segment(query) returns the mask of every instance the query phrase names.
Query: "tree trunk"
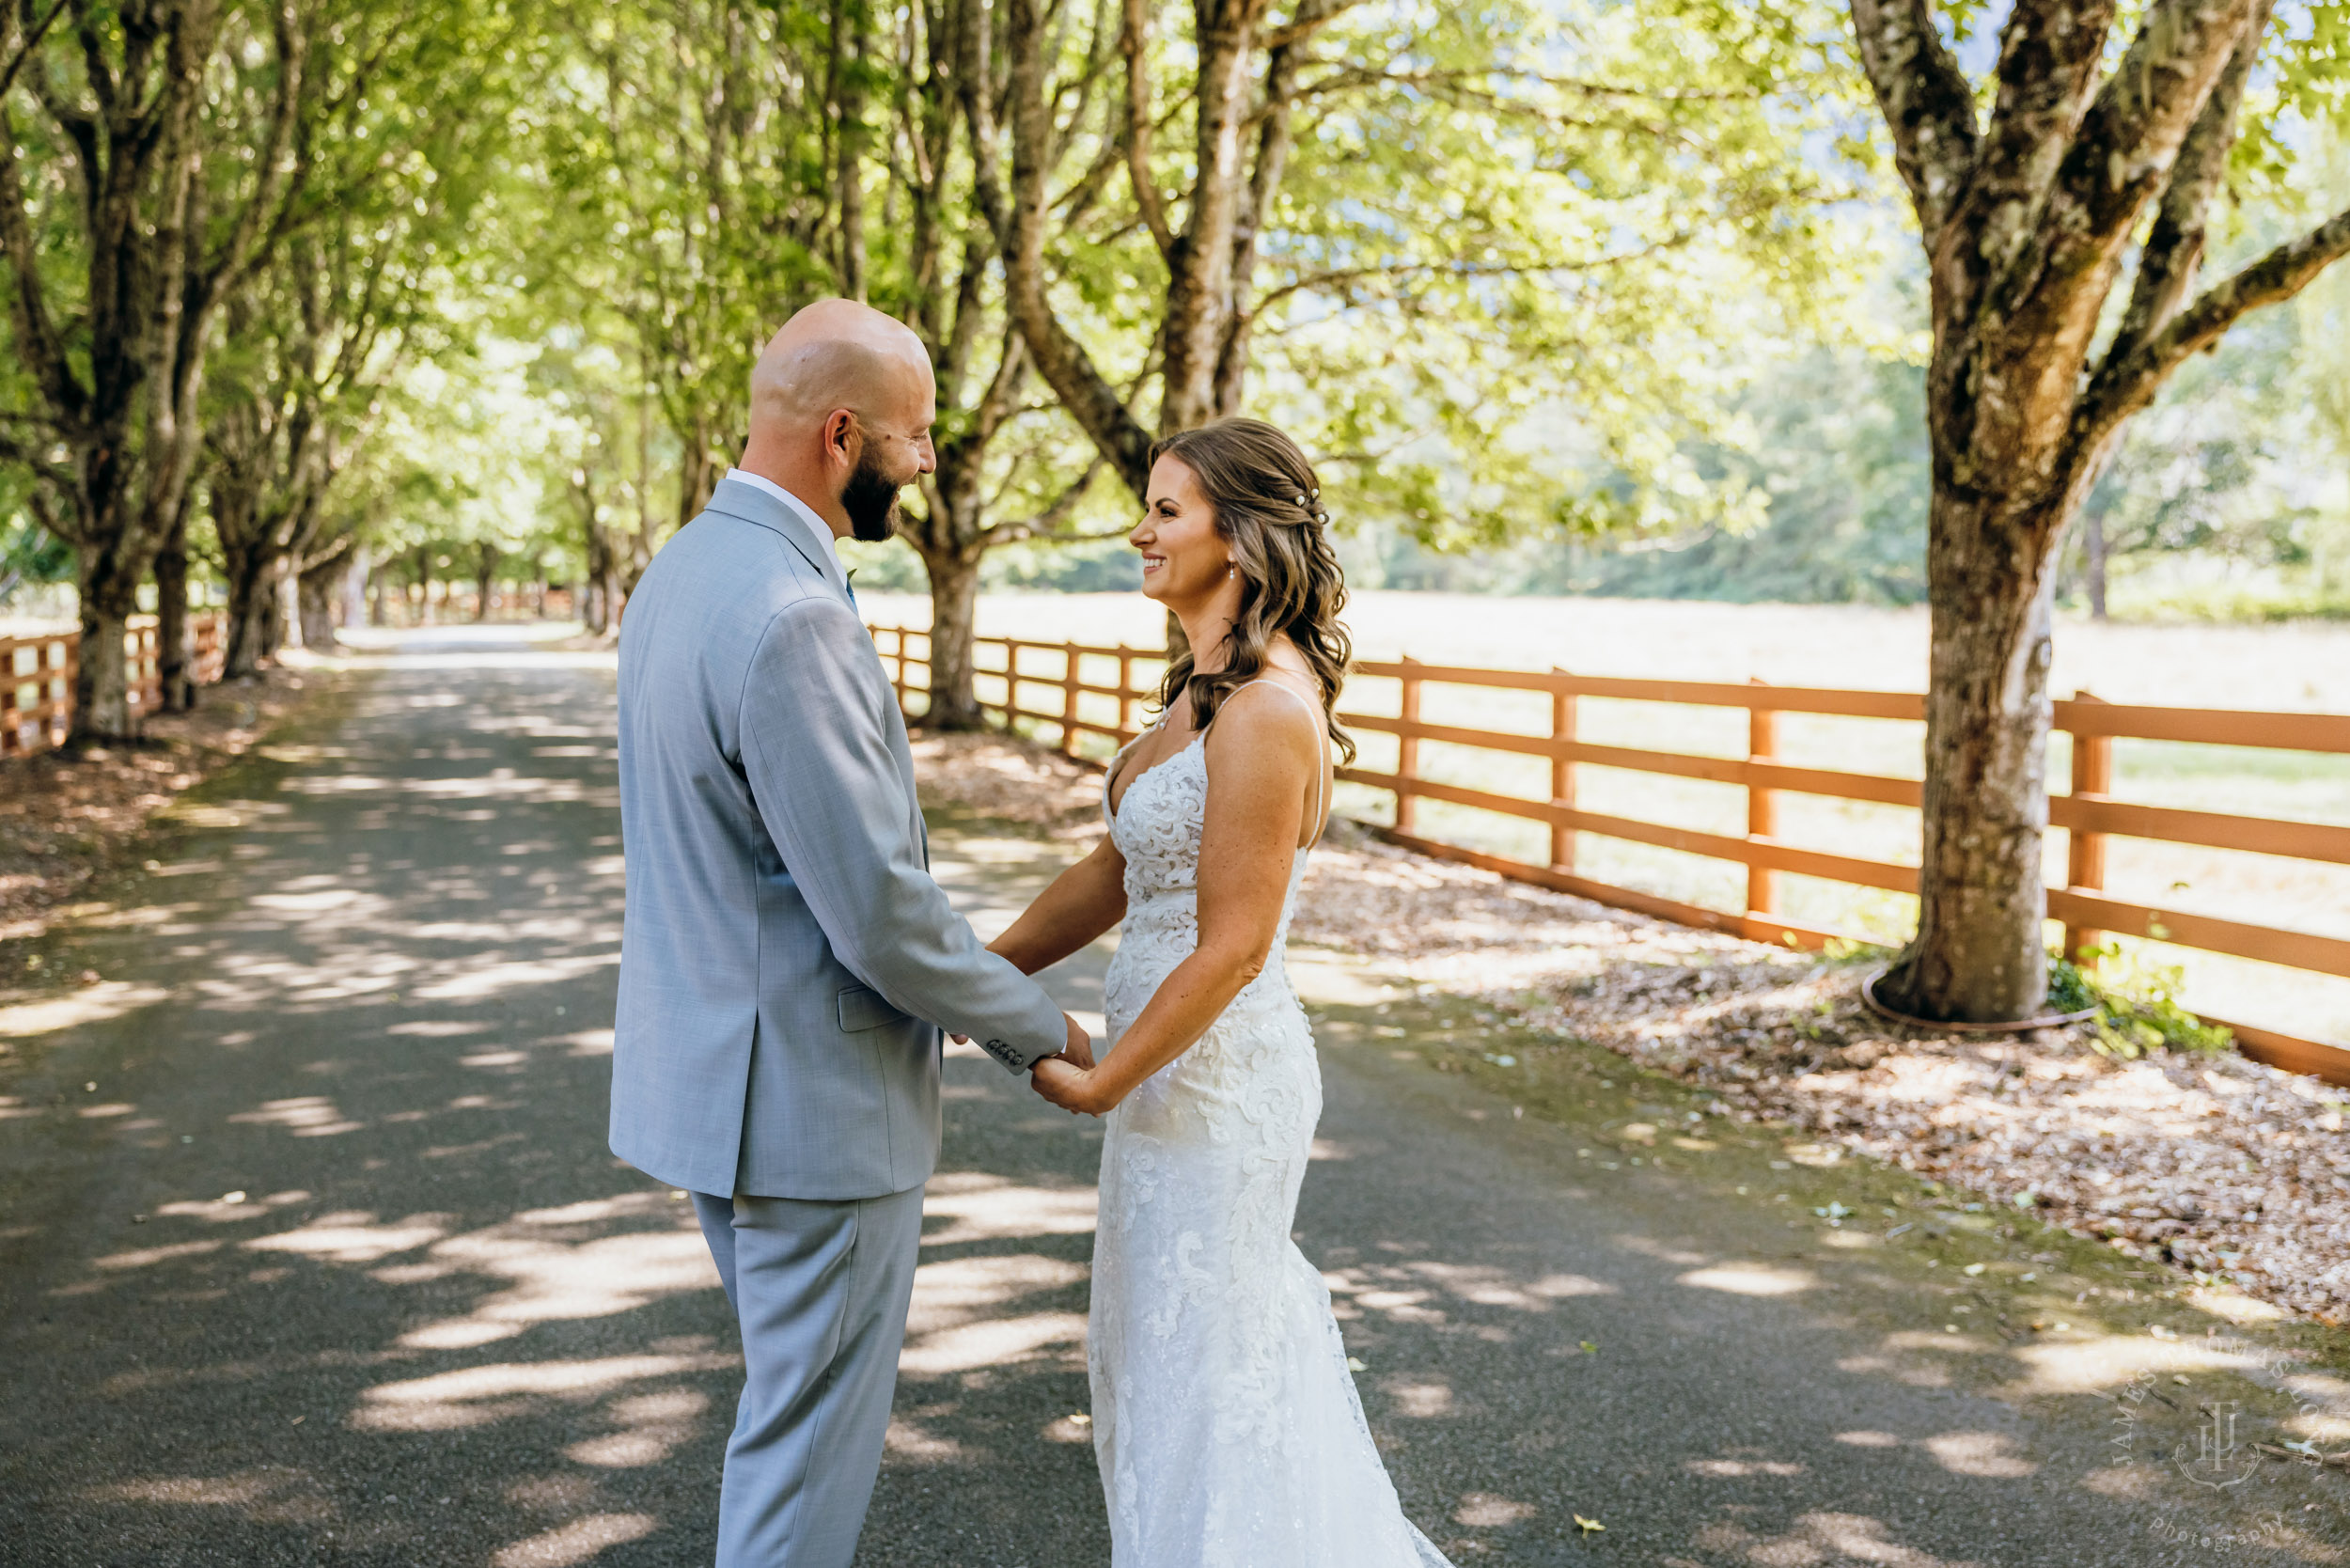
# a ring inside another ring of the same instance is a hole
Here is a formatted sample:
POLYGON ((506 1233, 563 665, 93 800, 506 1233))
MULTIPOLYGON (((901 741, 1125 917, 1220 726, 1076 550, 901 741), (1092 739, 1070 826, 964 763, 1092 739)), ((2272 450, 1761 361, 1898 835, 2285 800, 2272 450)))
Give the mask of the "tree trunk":
POLYGON ((137 739, 139 713, 132 701, 129 688, 130 666, 126 651, 127 623, 136 605, 137 572, 121 569, 119 556, 110 549, 78 551, 78 579, 80 635, 72 736, 76 742, 128 741, 137 739))
POLYGON ((158 662, 160 681, 159 712, 192 712, 196 704, 192 625, 188 612, 188 560, 186 547, 186 510, 185 506, 157 557, 152 571, 158 592, 158 662))
POLYGON ((620 574, 620 564, 616 531, 596 520, 591 496, 587 501, 584 534, 588 570, 585 589, 574 608, 588 634, 602 637, 617 626, 620 574))
POLYGON ((434 613, 431 596, 432 562, 430 546, 418 545, 415 552, 420 601, 416 623, 425 626, 434 625, 434 613))
POLYGON ((361 543, 353 549, 345 567, 340 587, 337 623, 342 626, 360 625, 368 616, 368 592, 371 576, 370 551, 367 544, 361 543))
POLYGON ((313 652, 332 651, 339 645, 336 631, 335 604, 337 590, 346 577, 347 564, 340 557, 297 576, 298 619, 303 648, 313 652))
POLYGON ((2107 620, 2107 550, 2102 517, 2096 511, 2084 510, 2081 520, 2086 586, 2092 619, 2102 622, 2107 620))
MULTIPOLYGON (((1927 392, 1934 488, 1927 555, 1933 621, 1919 935, 1886 980, 1888 998, 1904 1011, 1939 1021, 2019 1022, 2042 1011, 2047 983, 2042 854, 2053 564, 2065 532, 2119 432, 2184 362, 2213 346, 2244 313, 2291 298, 2350 249, 2350 212, 2342 212, 2207 286, 2198 280, 2239 138, 2238 118, 2275 8, 2270 0, 2184 0, 2142 9, 2118 54, 2112 5, 2034 0, 2009 8, 1993 91, 1968 74, 1927 5, 1852 0, 1855 37, 1917 213, 1931 280, 1935 345, 1927 392), (2134 271, 2122 310, 2117 284, 2134 271)), ((2102 608, 2105 541, 2090 535, 2092 603, 2102 608)))
POLYGON ((478 557, 476 571, 477 598, 473 619, 478 623, 486 621, 491 614, 499 554, 496 546, 483 541, 478 546, 478 557))
POLYGON ((929 708, 922 726, 931 730, 973 731, 986 725, 976 695, 974 649, 976 611, 982 550, 973 549, 956 553, 925 553, 923 557, 931 588, 932 606, 929 708))
POLYGON ((381 628, 387 624, 385 608, 387 568, 379 565, 370 572, 368 588, 368 622, 370 626, 381 628))
POLYGON ((280 557, 274 566, 262 606, 263 636, 268 659, 274 661, 280 652, 296 644, 298 616, 294 603, 295 589, 290 558, 280 557))
POLYGON ((865 145, 863 69, 870 46, 867 34, 870 13, 864 0, 835 0, 832 11, 832 113, 836 144, 836 181, 838 204, 838 271, 840 294, 863 304, 867 297, 867 256, 862 181, 862 158, 865 145))
POLYGON ((1932 619, 1919 933, 1883 983, 1888 1002, 1917 1016, 1950 1022, 1999 1022, 2032 1017, 2044 1007, 2047 977, 2043 849, 2047 815, 2045 776, 2053 568, 2021 541, 2058 537, 2045 517, 2018 516, 1998 496, 1965 498, 1937 488, 1927 552, 1932 619))
POLYGON ((253 679, 276 651, 278 643, 273 639, 274 606, 277 560, 265 550, 231 544, 222 540, 223 563, 227 591, 227 625, 223 639, 223 680, 253 679))
POLYGON ((621 620, 626 592, 617 556, 607 556, 604 572, 584 586, 584 597, 593 604, 598 622, 595 628, 598 635, 617 635, 621 620))
MULTIPOLYGON (((696 439, 688 445, 681 463, 679 503, 676 523, 681 529, 703 511, 723 472, 710 451, 706 432, 696 431, 696 439)), ((630 591, 650 559, 651 544, 649 532, 639 533, 633 541, 634 561, 626 585, 630 591)))

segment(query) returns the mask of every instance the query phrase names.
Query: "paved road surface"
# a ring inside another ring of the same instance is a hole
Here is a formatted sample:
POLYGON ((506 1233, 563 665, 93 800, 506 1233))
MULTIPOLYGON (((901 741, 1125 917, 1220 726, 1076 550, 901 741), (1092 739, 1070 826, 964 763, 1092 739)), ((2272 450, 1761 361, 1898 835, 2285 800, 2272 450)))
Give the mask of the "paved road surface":
MULTIPOLYGON (((189 801, 142 877, 37 952, 0 951, 24 990, 0 1016, 0 1560, 11 1568, 695 1564, 704 1562, 736 1362, 722 1298, 684 1204, 610 1158, 603 1139, 619 890, 608 660, 444 638, 345 675, 298 729, 189 801)), ((1329 1063, 1324 1146, 1299 1216, 1301 1241, 1334 1279, 1371 1412, 1410 1512, 1464 1564, 1891 1564, 1897 1567, 2350 1562, 2342 1488, 2274 1466, 2235 1489, 2194 1484, 2165 1457, 2193 1419, 2187 1389, 2107 1344, 2074 1353, 2006 1342, 1917 1256, 1860 1231, 1828 1231, 1763 1190, 1820 1174, 1778 1174, 1740 1146, 1640 1166, 1594 1133, 1670 1112, 1594 1079, 1589 1127, 1516 1118, 1494 1089, 1427 1069, 1411 1046, 1480 1025, 1471 1011, 1326 964, 1312 968, 1329 1063)), ((1088 1568, 1108 1559, 1082 1412, 1081 1338, 1098 1133, 1048 1108, 981 1057, 948 1060, 948 1131, 892 1435, 860 1568, 1088 1568)), ((949 822, 939 832, 940 870, 981 921, 1003 919, 1053 867, 1058 851, 949 822)), ((1060 979, 1073 1007, 1098 1008, 1098 952, 1060 979)))

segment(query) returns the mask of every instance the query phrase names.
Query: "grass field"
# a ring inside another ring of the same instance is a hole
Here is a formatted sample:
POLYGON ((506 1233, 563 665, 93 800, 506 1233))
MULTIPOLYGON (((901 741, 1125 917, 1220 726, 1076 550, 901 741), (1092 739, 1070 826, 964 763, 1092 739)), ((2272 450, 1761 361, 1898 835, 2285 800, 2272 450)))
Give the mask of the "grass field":
MULTIPOLYGON (((1517 669, 1560 667, 1589 674, 1919 691, 1925 682, 1928 627, 1923 610, 1367 593, 1355 597, 1348 618, 1358 654, 1517 669)), ((2055 690, 2160 705, 2350 713, 2350 626, 2107 626, 2067 620, 2057 631, 2055 690)), ((2125 900, 2350 938, 2350 868, 2129 839, 2109 839, 2107 889, 2125 900)), ((2130 801, 2350 825, 2350 757, 2125 741, 2116 744, 2116 794, 2130 801)), ((2350 1043, 2350 981, 2149 943, 2135 944, 2150 959, 2185 967, 2189 1005, 2247 1022, 2350 1043)), ((981 635, 1160 647, 1161 612, 1137 595, 1001 594, 981 601, 981 635)), ((1587 766, 1577 768, 1578 804, 1590 810, 1733 834, 1744 832, 1746 793, 1734 787, 1587 766)), ((1727 863, 1583 834, 1577 839, 1576 871, 1589 877, 1727 909, 1741 907, 1744 870, 1727 863)), ((1727 756, 1747 752, 1744 712, 1582 698, 1578 733, 1594 742, 1727 756)), ((1780 753, 1789 762, 1914 777, 1920 774, 1920 725, 1788 714, 1781 719, 1780 753)), ((1917 814, 1868 804, 1783 794, 1780 836, 1805 845, 1915 863, 1917 814)), ((1914 926, 1914 899, 1785 875, 1781 909, 1791 917, 1895 943, 1914 926)), ((1421 713, 1431 723, 1546 734, 1548 698, 1530 694, 1427 686, 1421 713)), ((1432 801, 1420 803, 1420 829, 1430 836, 1532 861, 1548 858, 1545 827, 1432 801)), ((1527 797, 1547 794, 1547 763, 1536 759, 1422 743, 1425 776, 1527 797)), ((876 624, 927 625, 926 599, 869 593, 863 603, 876 624)), ((1350 710, 1393 714, 1397 683, 1365 678, 1347 696, 1350 710)), ((1390 817, 1389 796, 1346 785, 1339 808, 1371 822, 1390 817)), ((1364 734, 1363 765, 1392 768, 1393 739, 1364 734)), ((2069 771, 2067 742, 2058 736, 2049 768, 2060 790, 2069 771)), ((2050 882, 2062 882, 2064 834, 2049 835, 2050 882)), ((1111 718, 1107 698, 1088 716, 1111 718)))

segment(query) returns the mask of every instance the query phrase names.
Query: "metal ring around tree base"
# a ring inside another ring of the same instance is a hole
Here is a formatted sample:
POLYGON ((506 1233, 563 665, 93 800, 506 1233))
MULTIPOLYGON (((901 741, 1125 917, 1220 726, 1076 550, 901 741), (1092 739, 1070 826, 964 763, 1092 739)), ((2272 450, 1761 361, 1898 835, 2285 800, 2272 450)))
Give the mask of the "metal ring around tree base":
POLYGON ((2043 1028, 2060 1027, 2090 1021, 2101 1011, 2098 1007, 2020 1021, 1990 1023, 1939 1022, 1919 1018, 1894 1009, 1876 996, 1876 985, 1890 970, 1879 970, 1863 979, 1860 996, 1868 1010, 1885 1019, 1921 1031, 1947 1034, 2018 1034, 2043 1028))

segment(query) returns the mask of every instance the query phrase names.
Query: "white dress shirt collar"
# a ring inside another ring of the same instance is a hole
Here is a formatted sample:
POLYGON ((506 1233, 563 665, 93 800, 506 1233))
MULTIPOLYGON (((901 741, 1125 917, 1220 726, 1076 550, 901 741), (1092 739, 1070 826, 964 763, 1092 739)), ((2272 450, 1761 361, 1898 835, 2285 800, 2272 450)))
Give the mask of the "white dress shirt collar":
POLYGON ((802 500, 768 478, 736 466, 728 470, 725 478, 743 481, 777 499, 795 511, 808 524, 832 557, 836 566, 839 565, 837 538, 829 525, 802 500))

